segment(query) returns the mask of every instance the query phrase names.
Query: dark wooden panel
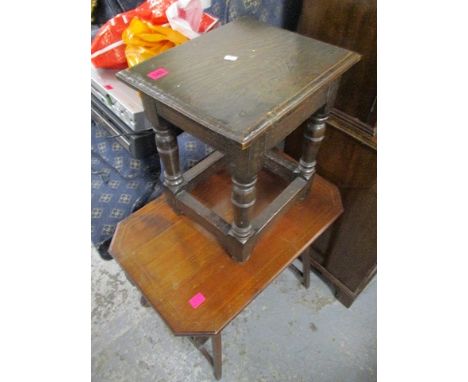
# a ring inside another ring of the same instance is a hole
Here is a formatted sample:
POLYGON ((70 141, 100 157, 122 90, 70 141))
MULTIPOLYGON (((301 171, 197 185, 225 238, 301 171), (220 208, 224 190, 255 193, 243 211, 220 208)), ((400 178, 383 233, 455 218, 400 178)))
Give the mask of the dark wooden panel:
POLYGON ((355 189, 351 188, 343 189, 343 202, 347 207, 347 212, 337 224, 336 231, 336 238, 330 242, 330 246, 328 255, 323 265, 341 281, 352 291, 358 291, 362 281, 376 266, 377 243, 376 238, 377 231, 376 212, 377 197, 375 186, 368 189, 355 189), (356 231, 355 227, 359 227, 356 231))
MULTIPOLYGON (((377 160, 376 143, 377 100, 376 68, 377 58, 376 35, 377 37, 376 0, 304 0, 298 28, 299 33, 358 52, 362 55, 361 61, 343 75, 334 108, 329 119, 327 133, 318 155, 318 172, 338 185, 343 198, 345 211, 339 221, 319 238, 314 244, 313 265, 338 288, 340 300, 348 307, 376 272, 376 164, 377 160)), ((290 135, 286 141, 286 152, 295 158, 300 157, 301 147, 301 134, 300 129, 290 135)))
POLYGON ((361 61, 352 68, 343 76, 336 101, 335 107, 374 127, 376 119, 377 71, 376 67, 377 59, 377 19, 376 15, 377 7, 376 0, 303 0, 303 7, 298 26, 299 33, 360 53, 362 57, 361 61))

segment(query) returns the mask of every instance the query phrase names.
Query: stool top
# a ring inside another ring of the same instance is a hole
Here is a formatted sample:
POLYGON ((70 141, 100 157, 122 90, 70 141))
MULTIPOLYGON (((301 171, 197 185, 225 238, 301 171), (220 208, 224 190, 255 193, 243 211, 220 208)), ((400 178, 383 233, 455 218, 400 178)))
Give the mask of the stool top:
POLYGON ((298 106, 303 100, 338 78, 361 57, 356 53, 244 17, 167 51, 140 64, 118 73, 117 77, 126 83, 216 133, 245 146, 285 115, 298 106), (154 80, 147 75, 154 72, 154 80))
MULTIPOLYGON (((237 263, 226 254, 216 239, 191 219, 176 215, 163 196, 151 202, 121 222, 118 226, 109 250, 112 255, 176 335, 216 335, 234 318, 328 227, 342 212, 341 200, 337 188, 316 174, 309 196, 303 201, 297 202, 269 228, 259 240, 250 259, 244 263, 237 263)), ((232 210, 230 202, 231 181, 228 172, 223 172, 212 176, 198 185, 192 192, 195 197, 229 221, 232 210)), ((283 182, 266 170, 259 174, 257 185, 258 199, 255 207, 258 211, 268 205, 284 186, 283 182)))

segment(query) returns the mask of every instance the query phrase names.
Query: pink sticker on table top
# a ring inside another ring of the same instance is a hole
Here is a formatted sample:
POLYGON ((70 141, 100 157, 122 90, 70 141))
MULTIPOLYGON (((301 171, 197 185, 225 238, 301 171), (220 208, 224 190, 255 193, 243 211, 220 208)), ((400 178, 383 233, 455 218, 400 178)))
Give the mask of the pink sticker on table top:
POLYGON ((104 88, 108 90, 112 90, 113 88, 113 86, 111 85, 105 85, 104 88))
POLYGON ((161 78, 167 75, 169 72, 168 70, 162 67, 148 73, 147 76, 154 80, 160 79, 161 78))
POLYGON ((195 309, 202 304, 205 300, 205 296, 201 293, 198 293, 192 297, 189 301, 189 304, 195 309))

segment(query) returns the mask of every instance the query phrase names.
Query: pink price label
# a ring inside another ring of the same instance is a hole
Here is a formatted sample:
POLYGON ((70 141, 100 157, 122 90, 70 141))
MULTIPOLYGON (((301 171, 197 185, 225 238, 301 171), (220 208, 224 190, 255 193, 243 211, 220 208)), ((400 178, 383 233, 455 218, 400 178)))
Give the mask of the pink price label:
POLYGON ((160 79, 161 78, 167 75, 169 72, 168 70, 162 67, 148 73, 147 76, 154 80, 160 79))
POLYGON ((112 90, 113 88, 113 86, 111 85, 105 85, 104 88, 108 90, 112 90))
POLYGON ((205 300, 205 296, 201 293, 198 293, 192 297, 189 301, 189 304, 195 309, 199 307, 205 300))

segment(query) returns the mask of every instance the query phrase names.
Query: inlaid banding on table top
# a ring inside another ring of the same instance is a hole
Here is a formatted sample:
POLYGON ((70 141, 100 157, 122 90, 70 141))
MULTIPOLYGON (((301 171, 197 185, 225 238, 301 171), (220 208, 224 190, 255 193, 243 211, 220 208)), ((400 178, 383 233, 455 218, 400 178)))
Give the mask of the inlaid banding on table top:
MULTIPOLYGON (((338 188, 316 175, 310 193, 301 204, 297 203, 284 213, 259 240, 249 261, 239 263, 226 256, 223 248, 212 236, 189 217, 175 214, 163 196, 152 201, 119 224, 110 247, 111 254, 177 335, 197 335, 218 333, 262 290, 328 227, 342 214, 342 206, 338 188), (192 309, 187 301, 200 291, 207 300, 197 309, 192 309)), ((230 198, 230 176, 223 171, 205 180, 193 189, 194 196, 206 203, 208 208, 217 208, 218 214, 225 216, 229 215, 229 203, 224 202, 230 198), (214 199, 206 193, 209 188, 218 196, 214 199)), ((263 196, 262 209, 281 192, 282 185, 276 183, 276 176, 263 170, 258 180, 260 190, 263 196)))

